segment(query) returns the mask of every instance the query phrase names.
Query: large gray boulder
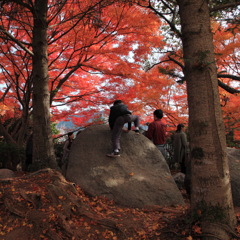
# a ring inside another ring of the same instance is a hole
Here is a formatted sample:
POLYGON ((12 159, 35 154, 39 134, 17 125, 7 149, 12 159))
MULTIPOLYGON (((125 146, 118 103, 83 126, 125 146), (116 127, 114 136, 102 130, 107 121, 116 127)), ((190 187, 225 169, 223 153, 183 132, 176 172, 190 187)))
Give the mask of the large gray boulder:
POLYGON ((16 177, 14 171, 13 171, 9 169, 0 169, 0 179, 4 179, 16 177))
POLYGON ((103 125, 89 127, 79 134, 74 141, 71 150, 66 178, 71 181, 76 183, 87 193, 94 196, 104 196, 122 205, 132 207, 141 207, 153 205, 169 206, 174 205, 180 205, 184 204, 183 198, 172 177, 167 164, 165 160, 160 152, 151 141, 141 134, 139 135, 132 131, 128 133, 123 132, 121 139, 121 156, 117 158, 110 158, 105 155, 111 151, 111 132, 108 126, 103 125))
POLYGON ((227 151, 229 163, 230 177, 231 181, 232 193, 234 206, 236 206, 240 207, 240 149, 231 148, 227 148, 227 151))

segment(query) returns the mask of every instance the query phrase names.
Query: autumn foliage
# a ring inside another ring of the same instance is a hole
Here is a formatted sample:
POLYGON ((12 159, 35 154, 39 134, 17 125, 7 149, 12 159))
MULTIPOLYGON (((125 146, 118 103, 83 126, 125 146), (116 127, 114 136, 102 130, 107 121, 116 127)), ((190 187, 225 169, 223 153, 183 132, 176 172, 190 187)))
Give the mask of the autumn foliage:
MULTIPOLYGON (((149 9, 122 1, 109 2, 96 0, 94 1, 73 1, 69 2, 49 1, 48 12, 48 48, 49 86, 52 122, 57 122, 70 119, 79 127, 86 126, 90 120, 94 122, 106 122, 110 104, 116 99, 122 99, 134 113, 140 115, 142 124, 152 120, 152 112, 157 108, 164 109, 165 118, 170 130, 174 130, 179 122, 187 124, 188 116, 186 89, 184 81, 182 51, 180 43, 176 44, 165 40, 168 34, 163 30, 167 27, 155 13, 149 9), (148 59, 152 57, 158 60, 152 61, 148 59)), ((1 121, 21 144, 23 140, 16 132, 20 125, 25 127, 30 124, 32 109, 32 43, 33 17, 29 9, 17 6, 14 2, 10 4, 4 4, 1 10, 1 36, 3 40, 0 45, 1 65, 1 73, 0 77, 1 121), (17 127, 11 123, 16 121, 20 122, 17 127)), ((239 29, 232 24, 226 26, 213 22, 214 42, 216 49, 216 55, 221 81, 239 90, 236 79, 234 84, 233 77, 239 75, 236 68, 237 60, 236 52, 239 47, 239 29)), ((234 96, 221 90, 224 97, 228 99, 227 104, 222 104, 223 108, 224 118, 229 120, 225 123, 233 129, 235 139, 239 138, 239 119, 229 113, 237 110, 238 95, 234 96)))

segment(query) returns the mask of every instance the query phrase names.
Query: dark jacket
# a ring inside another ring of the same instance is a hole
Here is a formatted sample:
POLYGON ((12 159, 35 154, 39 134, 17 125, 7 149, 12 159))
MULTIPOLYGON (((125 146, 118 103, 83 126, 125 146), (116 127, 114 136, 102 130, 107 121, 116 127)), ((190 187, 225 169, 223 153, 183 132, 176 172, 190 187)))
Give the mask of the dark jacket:
POLYGON ((108 118, 110 128, 113 129, 114 124, 116 120, 119 116, 122 116, 127 114, 131 114, 131 113, 128 109, 126 105, 122 103, 120 103, 115 105, 110 108, 110 112, 109 119, 108 118))
POLYGON ((174 136, 174 140, 173 144, 174 148, 174 159, 176 163, 182 163, 186 159, 188 151, 188 146, 186 134, 184 132, 180 131, 181 132, 176 132, 174 136))

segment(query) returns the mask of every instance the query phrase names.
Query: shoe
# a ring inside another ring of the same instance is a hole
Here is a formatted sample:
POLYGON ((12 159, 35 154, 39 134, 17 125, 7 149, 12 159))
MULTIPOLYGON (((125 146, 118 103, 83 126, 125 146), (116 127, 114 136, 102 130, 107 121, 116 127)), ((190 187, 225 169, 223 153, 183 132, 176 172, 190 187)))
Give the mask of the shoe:
POLYGON ((106 156, 114 158, 119 157, 120 157, 120 153, 118 152, 113 152, 106 155, 106 156))
POLYGON ((140 131, 139 130, 135 130, 134 131, 136 134, 140 134, 140 131))

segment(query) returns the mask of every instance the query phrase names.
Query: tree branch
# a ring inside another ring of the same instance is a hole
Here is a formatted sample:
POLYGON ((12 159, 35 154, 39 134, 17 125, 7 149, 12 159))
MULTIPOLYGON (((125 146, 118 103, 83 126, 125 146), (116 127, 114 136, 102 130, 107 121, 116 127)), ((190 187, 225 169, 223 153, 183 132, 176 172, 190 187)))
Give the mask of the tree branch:
POLYGON ((24 46, 21 42, 14 37, 8 32, 2 27, 4 26, 0 26, 0 31, 4 33, 8 38, 14 42, 25 51, 31 55, 32 56, 34 55, 32 51, 24 46))
POLYGON ((8 132, 5 128, 0 119, 0 132, 4 137, 7 143, 16 145, 17 144, 16 142, 8 132))
POLYGON ((239 1, 235 1, 237 2, 229 3, 225 4, 216 6, 210 9, 210 12, 213 12, 228 9, 226 8, 231 8, 235 7, 240 6, 240 5, 239 1))
POLYGON ((184 70, 184 65, 172 57, 170 56, 172 55, 168 55, 168 58, 176 64, 181 67, 182 70, 184 70))
POLYGON ((165 15, 161 13, 154 8, 155 7, 149 6, 148 8, 150 9, 157 15, 164 19, 169 25, 172 31, 177 34, 178 37, 182 38, 182 34, 181 33, 176 27, 174 23, 169 20, 169 19, 164 16, 165 15))
POLYGON ((60 98, 56 99, 54 99, 55 102, 60 101, 62 101, 66 99, 67 98, 69 98, 72 99, 61 104, 58 104, 52 105, 52 107, 63 106, 76 101, 79 101, 79 99, 83 99, 84 97, 88 96, 98 93, 102 92, 101 91, 101 90, 99 91, 95 91, 80 95, 70 96, 60 98))
POLYGON ((236 93, 240 93, 240 90, 235 89, 227 85, 219 80, 218 81, 218 85, 222 88, 228 92, 232 94, 236 93))
POLYGON ((220 78, 229 78, 233 80, 240 81, 240 76, 237 76, 229 74, 218 74, 217 77, 220 78))
POLYGON ((0 99, 0 102, 2 102, 9 91, 11 89, 12 85, 11 83, 8 87, 7 85, 7 88, 3 94, 0 99))

